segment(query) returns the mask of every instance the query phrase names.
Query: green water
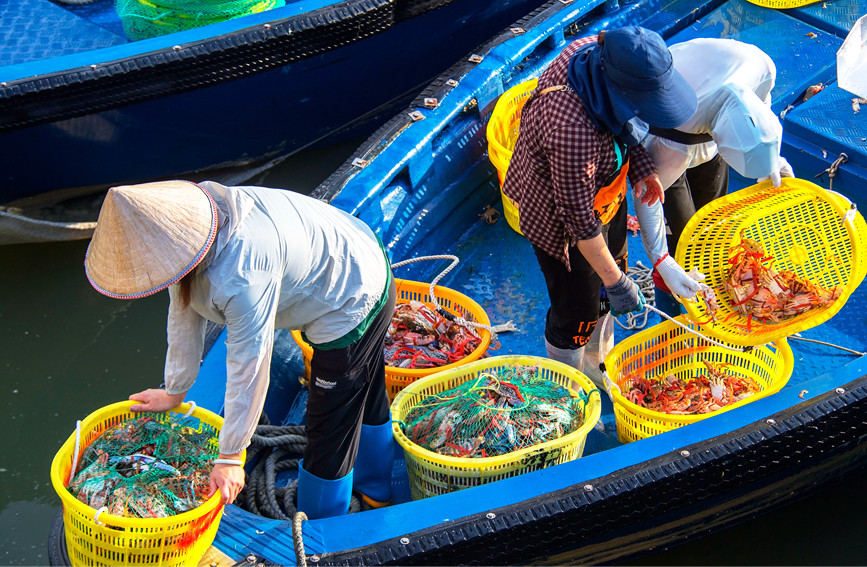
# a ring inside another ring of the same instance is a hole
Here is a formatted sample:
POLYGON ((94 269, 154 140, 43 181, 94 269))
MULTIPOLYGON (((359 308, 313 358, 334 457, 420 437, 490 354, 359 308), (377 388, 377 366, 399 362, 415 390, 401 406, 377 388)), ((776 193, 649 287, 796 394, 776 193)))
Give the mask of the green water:
POLYGON ((0 562, 9 565, 47 565, 46 545, 48 529, 60 504, 49 479, 49 467, 54 454, 75 428, 76 420, 107 404, 126 399, 132 392, 160 385, 165 347, 165 313, 169 302, 166 293, 135 301, 112 300, 95 292, 84 276, 83 262, 87 241, 0 247, 0 264, 3 268, 0 316, 0 343, 2 347, 2 398, 5 411, 0 414, 0 430, 7 441, 0 462, 0 562))
MULTIPOLYGON (((47 565, 47 532, 61 504, 50 483, 49 466, 55 453, 74 430, 76 420, 109 403, 124 400, 133 392, 160 385, 165 351, 165 318, 168 301, 167 293, 132 301, 112 300, 95 292, 85 278, 83 265, 87 241, 0 247, 0 346, 0 395, 5 411, 0 414, 0 431, 4 433, 5 449, 0 455, 0 565, 47 565)), ((867 513, 867 473, 777 512, 770 513, 730 529, 636 561, 633 565, 867 565, 867 513)), ((358 144, 358 140, 345 145, 303 153, 257 181, 264 185, 309 191, 339 165, 358 144)))

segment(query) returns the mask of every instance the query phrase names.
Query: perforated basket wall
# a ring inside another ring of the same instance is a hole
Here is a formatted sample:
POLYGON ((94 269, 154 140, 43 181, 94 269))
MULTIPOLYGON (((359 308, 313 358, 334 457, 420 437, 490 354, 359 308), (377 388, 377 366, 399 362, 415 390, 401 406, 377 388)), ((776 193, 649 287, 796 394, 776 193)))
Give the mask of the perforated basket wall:
MULTIPOLYGON (((678 242, 676 259, 687 271, 695 267, 708 278, 704 281, 716 291, 718 307, 717 323, 704 326, 703 332, 735 345, 759 345, 809 329, 826 321, 838 312, 863 279, 867 269, 865 224, 862 217, 852 223, 842 220, 847 210, 840 198, 807 181, 784 177, 782 186, 775 189, 769 180, 715 200, 700 209, 687 224, 678 242), (747 331, 747 318, 733 306, 725 286, 730 267, 731 247, 739 243, 743 236, 761 242, 768 256, 773 257, 773 268, 790 270, 814 283, 830 289, 839 286, 841 296, 828 306, 809 310, 797 316, 776 323, 751 320, 747 331)), ((706 304, 700 300, 683 304, 693 321, 707 320, 706 304)))
MULTIPOLYGON (((62 502, 64 527, 68 554, 71 564, 77 566, 103 565, 120 566, 147 565, 178 566, 196 565, 214 540, 223 511, 219 492, 195 509, 168 518, 130 518, 101 513, 76 499, 66 488, 72 466, 76 435, 74 431, 53 458, 50 471, 51 482, 62 502)), ((79 456, 89 444, 105 430, 139 414, 128 411, 135 402, 125 401, 104 407, 92 413, 81 422, 79 456)), ((222 417, 197 406, 191 415, 199 420, 199 431, 208 430, 218 434, 223 422, 222 417)), ((184 414, 191 408, 190 404, 183 404, 172 411, 184 414)), ((170 413, 153 414, 157 420, 164 422, 170 418, 170 413)))
MULTIPOLYGON (((458 366, 481 358, 490 346, 491 334, 487 329, 475 328, 481 340, 479 346, 462 360, 435 368, 423 369, 412 369, 386 366, 386 387, 389 400, 393 401, 395 397, 404 387, 418 379, 440 371, 452 369, 458 366)), ((479 304, 464 294, 443 286, 435 286, 434 293, 437 301, 444 310, 468 321, 490 326, 490 319, 479 304)), ((397 304, 419 301, 434 309, 434 303, 430 296, 430 284, 395 278, 397 296, 396 300, 397 304)), ((303 340, 300 332, 292 330, 292 336, 302 351, 305 368, 304 380, 309 380, 313 350, 311 346, 303 340)))
MULTIPOLYGON (((669 321, 666 321, 620 341, 605 359, 606 372, 615 386, 611 387, 618 439, 623 443, 639 440, 711 417, 777 392, 788 382, 794 367, 792 351, 785 339, 745 352, 735 352, 712 344, 669 321), (727 364, 726 372, 753 379, 760 387, 759 393, 714 412, 696 415, 673 415, 646 409, 626 399, 623 394, 631 389, 633 377, 642 376, 646 379, 660 379, 671 373, 684 380, 706 372, 704 361, 727 364)), ((678 317, 680 323, 687 323, 683 317, 678 317)), ((687 325, 693 329, 700 329, 693 325, 687 325)))
POLYGON ((525 102, 537 85, 537 79, 516 84, 501 95, 496 104, 488 123, 486 132, 488 143, 488 152, 490 160, 497 170, 505 216, 510 227, 520 234, 518 206, 502 192, 503 185, 507 169, 518 137, 521 113, 525 102))
POLYGON ((412 497, 416 500, 480 485, 573 460, 582 457, 587 434, 593 429, 601 414, 601 398, 593 383, 584 375, 568 365, 545 358, 514 355, 507 355, 478 360, 449 370, 438 372, 409 385, 398 394, 391 407, 394 436, 404 450, 412 497), (405 436, 399 424, 414 406, 426 398, 477 378, 480 373, 496 371, 513 365, 538 366, 542 377, 565 387, 574 395, 582 392, 591 396, 586 408, 584 424, 577 430, 560 438, 496 457, 476 458, 448 457, 422 448, 405 436))
POLYGON ((787 9, 801 7, 818 2, 820 0, 746 0, 756 5, 768 8, 781 9, 787 9))

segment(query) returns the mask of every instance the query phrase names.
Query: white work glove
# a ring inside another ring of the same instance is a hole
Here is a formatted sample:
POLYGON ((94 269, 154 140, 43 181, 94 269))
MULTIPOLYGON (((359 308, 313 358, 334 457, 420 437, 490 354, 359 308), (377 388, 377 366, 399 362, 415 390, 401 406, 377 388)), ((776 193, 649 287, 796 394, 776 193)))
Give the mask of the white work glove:
MULTIPOLYGON (((682 298, 690 300, 694 299, 697 293, 702 290, 704 285, 686 273, 684 269, 670 256, 666 255, 656 266, 656 270, 663 279, 666 285, 673 293, 682 298)), ((704 276, 698 272, 697 276, 699 280, 703 280, 704 276)))
POLYGON ((770 176, 770 178, 775 188, 779 188, 781 185, 781 175, 779 171, 774 171, 770 176))
POLYGON ((781 156, 780 155, 779 160, 780 173, 782 177, 786 177, 793 178, 795 177, 793 170, 791 166, 786 159, 781 156))
POLYGON ((787 160, 781 156, 778 159, 778 170, 772 172, 769 177, 760 178, 758 181, 760 182, 770 178, 775 188, 781 187, 781 177, 794 177, 794 172, 787 160))

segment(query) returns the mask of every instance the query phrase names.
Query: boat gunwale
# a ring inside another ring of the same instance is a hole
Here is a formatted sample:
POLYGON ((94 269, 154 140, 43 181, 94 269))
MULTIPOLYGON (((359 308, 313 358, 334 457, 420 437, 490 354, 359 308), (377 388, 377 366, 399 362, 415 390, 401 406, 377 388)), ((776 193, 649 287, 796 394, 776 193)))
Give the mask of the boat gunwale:
POLYGON ((403 2, 396 0, 344 0, 301 13, 275 19, 281 12, 294 10, 291 5, 211 25, 115 46, 43 60, 7 66, 0 70, 0 132, 13 130, 81 116, 251 76, 347 46, 395 27, 401 22, 441 9, 460 0, 441 0, 410 13, 403 2), (228 30, 215 36, 211 33, 222 29, 228 30), (148 49, 144 52, 138 52, 143 44, 148 49))
MULTIPOLYGON (((312 192, 311 196, 330 202, 339 197, 343 203, 354 203, 353 211, 359 210, 392 182, 403 169, 412 169, 411 163, 419 151, 428 149, 430 142, 448 128, 455 117, 468 110, 478 113, 478 121, 485 125, 498 97, 515 83, 538 77, 521 69, 528 58, 538 54, 539 48, 546 48, 548 59, 553 59, 562 49, 572 36, 593 34, 632 17, 634 11, 650 9, 643 3, 630 4, 602 22, 596 21, 585 27, 577 27, 596 10, 605 8, 606 0, 553 0, 518 22, 511 28, 485 42, 473 53, 481 58, 475 61, 463 60, 456 63, 428 85, 406 109, 393 117, 363 142, 354 153, 312 192), (343 188, 359 174, 374 179, 360 184, 369 189, 366 195, 342 195, 343 188), (411 139, 395 150, 391 143, 400 137, 411 139), (377 159, 386 160, 388 171, 379 170, 377 159), (395 153, 395 160, 380 156, 395 153), (435 106, 426 105, 428 100, 436 100, 435 106)), ((708 0, 659 33, 666 39, 724 4, 727 0, 708 0)), ((423 181, 424 176, 417 176, 410 179, 414 186, 423 181)), ((657 3, 651 0, 645 4, 651 6, 657 3)))
MULTIPOLYGON (((861 441, 867 434, 867 421, 836 430, 835 434, 826 436, 837 420, 843 421, 846 413, 857 414, 867 410, 867 370, 863 362, 852 369, 859 377, 845 384, 834 385, 835 378, 828 374, 821 379, 830 383, 827 391, 797 404, 777 408, 767 415, 719 435, 683 444, 679 440, 696 438, 694 426, 690 435, 683 429, 659 435, 656 443, 670 445, 670 450, 630 466, 617 468, 610 473, 504 506, 444 522, 385 541, 343 551, 319 553, 319 564, 459 564, 460 558, 470 556, 480 564, 499 564, 525 561, 535 563, 550 554, 550 540, 535 538, 536 544, 521 549, 519 555, 499 553, 480 554, 485 541, 492 550, 511 540, 534 541, 526 532, 533 523, 540 534, 562 529, 566 526, 581 526, 581 517, 594 517, 594 522, 583 524, 584 537, 589 545, 599 535, 592 532, 607 521, 611 530, 624 517, 644 514, 656 507, 651 516, 670 512, 672 502, 659 498, 659 492, 683 490, 682 506, 688 507, 706 499, 723 499, 710 486, 736 492, 776 475, 778 483, 794 474, 782 472, 788 468, 806 470, 834 453, 838 456, 853 454, 861 447, 857 463, 867 462, 867 451, 861 441), (683 488, 697 478, 696 485, 708 481, 708 489, 703 495, 683 488), (756 464, 756 470, 735 472, 751 460, 756 464), (801 448, 816 446, 823 450, 808 455, 801 448), (449 548, 446 555, 437 554, 444 547, 449 548)), ((592 555, 578 558, 579 564, 598 564, 643 554, 647 549, 622 554, 613 546, 607 549, 592 549, 592 555)), ((774 500, 774 507, 809 495, 821 488, 807 480, 801 491, 787 499, 774 500)), ((583 458, 557 467, 575 469, 583 458)), ((854 462, 847 465, 851 471, 858 468, 854 462)), ((742 416, 753 412, 748 408, 743 408, 742 416)), ((642 440, 632 446, 650 445, 642 440)), ((527 474, 541 476, 544 470, 527 474)), ((778 397, 776 406, 785 406, 778 397)), ((574 554, 568 560, 575 565, 574 554)), ((726 428, 718 423, 715 429, 726 428)), ((574 547, 574 539, 567 546, 574 547)))

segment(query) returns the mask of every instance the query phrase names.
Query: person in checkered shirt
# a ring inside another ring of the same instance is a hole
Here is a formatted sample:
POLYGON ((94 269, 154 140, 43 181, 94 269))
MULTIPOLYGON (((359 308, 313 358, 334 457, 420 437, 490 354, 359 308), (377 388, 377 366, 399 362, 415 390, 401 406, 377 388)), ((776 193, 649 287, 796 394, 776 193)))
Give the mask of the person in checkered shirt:
MULTIPOLYGON (((551 304, 547 314, 544 335, 548 357, 566 363, 582 371, 597 382, 601 380, 598 368, 600 334, 601 289, 603 285, 613 316, 643 309, 644 299, 637 285, 625 274, 627 208, 624 203, 628 180, 642 201, 650 205, 663 198, 663 190, 649 154, 639 143, 642 134, 634 128, 640 122, 671 129, 689 120, 698 105, 694 91, 673 66, 671 56, 663 39, 651 30, 630 25, 571 42, 543 73, 522 111, 520 131, 505 179, 503 192, 519 206, 520 230, 532 244, 547 285, 551 304), (587 355, 598 359, 585 363, 585 348, 590 344, 587 355)), ((699 286, 681 268, 677 278, 691 281, 696 292, 699 286)))

